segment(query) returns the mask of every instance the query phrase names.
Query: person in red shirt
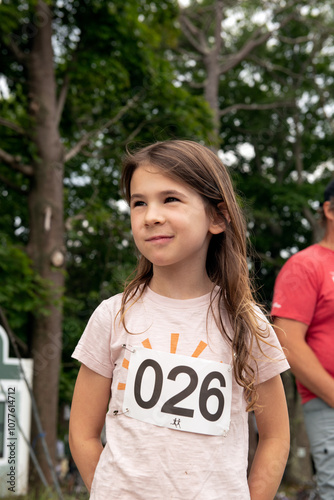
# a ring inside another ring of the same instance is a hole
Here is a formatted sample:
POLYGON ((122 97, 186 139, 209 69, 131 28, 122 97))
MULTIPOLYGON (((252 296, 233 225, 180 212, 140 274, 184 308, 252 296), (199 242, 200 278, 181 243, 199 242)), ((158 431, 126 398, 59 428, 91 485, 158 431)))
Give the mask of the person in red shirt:
POLYGON ((318 489, 322 500, 334 500, 334 494, 334 179, 325 189, 322 207, 322 218, 325 228, 324 238, 317 244, 312 245, 289 258, 281 270, 276 280, 271 314, 273 318, 276 332, 281 344, 286 350, 286 356, 297 381, 297 387, 301 397, 306 428, 316 471, 318 489))

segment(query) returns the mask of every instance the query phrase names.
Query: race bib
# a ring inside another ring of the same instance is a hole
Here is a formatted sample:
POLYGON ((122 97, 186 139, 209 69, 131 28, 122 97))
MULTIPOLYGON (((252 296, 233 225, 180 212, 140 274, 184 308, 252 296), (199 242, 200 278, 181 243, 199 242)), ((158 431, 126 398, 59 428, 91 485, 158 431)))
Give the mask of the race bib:
POLYGON ((131 355, 124 397, 123 410, 126 416, 148 423, 177 430, 210 435, 219 435, 226 436, 229 429, 231 408, 232 390, 232 370, 230 365, 182 355, 167 353, 140 347, 135 347, 131 355))

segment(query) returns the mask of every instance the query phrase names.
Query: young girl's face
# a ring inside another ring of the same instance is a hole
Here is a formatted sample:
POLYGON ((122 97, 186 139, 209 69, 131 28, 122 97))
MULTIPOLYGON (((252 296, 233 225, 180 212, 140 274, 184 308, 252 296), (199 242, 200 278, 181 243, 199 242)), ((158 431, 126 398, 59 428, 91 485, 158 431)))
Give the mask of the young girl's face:
POLYGON ((204 272, 208 247, 212 234, 218 234, 224 230, 209 214, 201 196, 186 184, 164 174, 162 170, 150 164, 142 164, 134 172, 131 180, 130 189, 131 226, 135 242, 138 249, 155 267, 166 266, 187 266, 190 272, 204 272))

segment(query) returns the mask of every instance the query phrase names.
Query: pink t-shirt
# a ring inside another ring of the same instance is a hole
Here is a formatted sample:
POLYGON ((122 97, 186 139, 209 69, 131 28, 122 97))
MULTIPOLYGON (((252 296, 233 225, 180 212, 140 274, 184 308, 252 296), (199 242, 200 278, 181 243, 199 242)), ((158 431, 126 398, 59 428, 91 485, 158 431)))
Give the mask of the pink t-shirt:
MULTIPOLYGON (((306 342, 313 350, 323 367, 334 377, 334 252, 317 244, 299 252, 290 258, 282 268, 276 280, 271 315, 278 317, 292 319, 308 325, 306 337, 306 342)), ((303 403, 317 397, 297 380, 297 386, 303 403)))
MULTIPOLYGON (((180 355, 196 364, 196 359, 205 365, 208 361, 228 366, 232 361, 231 349, 218 330, 212 317, 207 315, 210 298, 210 294, 189 300, 177 300, 158 295, 148 288, 141 298, 128 309, 126 316, 126 325, 131 334, 127 333, 116 316, 121 304, 121 295, 117 295, 103 302, 94 312, 72 356, 101 375, 112 379, 111 391, 112 395, 106 419, 106 444, 100 458, 94 477, 90 498, 94 500, 124 499, 163 500, 169 499, 246 500, 250 498, 247 480, 248 432, 248 416, 242 389, 231 376, 232 395, 230 423, 227 435, 209 435, 196 432, 182 432, 180 423, 183 418, 171 418, 167 421, 176 427, 169 428, 133 418, 122 412, 125 389, 130 377, 132 351, 144 352, 145 348, 162 354, 172 360, 180 355)), ((263 347, 266 356, 257 351, 259 384, 288 369, 288 364, 280 348, 275 334, 262 315, 259 321, 269 336, 266 340, 277 347, 272 347, 263 342, 263 347)), ((137 395, 142 406, 148 406, 154 418, 155 401, 151 392, 145 395, 143 379, 156 388, 159 396, 163 384, 158 381, 159 363, 151 361, 147 369, 137 370, 136 380, 140 385, 137 395)), ((213 402, 221 398, 220 391, 213 387, 214 381, 204 388, 203 376, 198 368, 198 380, 204 393, 206 405, 211 393, 213 402)), ((173 405, 186 412, 197 405, 181 391, 177 389, 177 400, 173 405)), ((175 376, 170 371, 171 386, 179 380, 183 389, 190 386, 188 374, 180 373, 186 370, 182 365, 175 376)), ((226 316, 224 320, 229 336, 233 335, 226 316)))

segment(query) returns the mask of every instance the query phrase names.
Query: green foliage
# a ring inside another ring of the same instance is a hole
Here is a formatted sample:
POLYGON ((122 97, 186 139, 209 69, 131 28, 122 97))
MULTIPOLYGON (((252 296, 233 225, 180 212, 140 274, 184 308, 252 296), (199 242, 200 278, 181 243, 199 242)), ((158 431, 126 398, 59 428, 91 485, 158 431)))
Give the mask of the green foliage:
POLYGON ((0 298, 0 306, 5 312, 12 329, 17 333, 26 333, 27 325, 30 313, 48 314, 46 307, 49 297, 47 285, 32 269, 31 262, 24 251, 17 246, 10 243, 5 235, 0 233, 0 273, 1 277, 0 298))

